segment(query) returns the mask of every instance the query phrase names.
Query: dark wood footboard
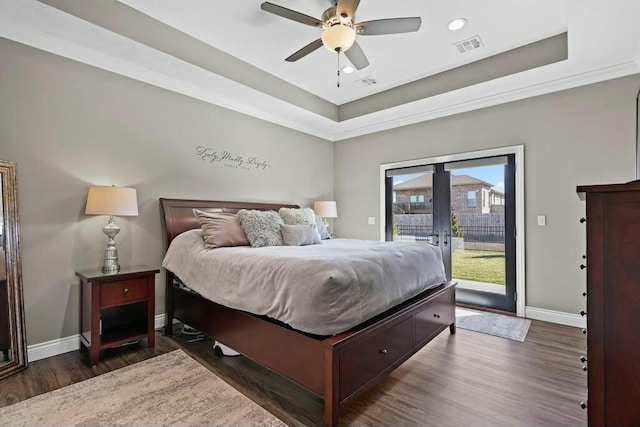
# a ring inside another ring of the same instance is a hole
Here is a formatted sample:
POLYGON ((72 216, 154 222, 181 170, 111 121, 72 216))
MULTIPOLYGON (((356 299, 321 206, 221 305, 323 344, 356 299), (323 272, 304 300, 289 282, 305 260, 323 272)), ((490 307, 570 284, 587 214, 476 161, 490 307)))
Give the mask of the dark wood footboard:
MULTIPOLYGON (((166 271, 166 315, 165 334, 173 334, 173 318, 179 320, 232 348, 247 357, 295 382, 324 399, 324 416, 326 426, 338 425, 340 407, 354 399, 413 355, 446 328, 455 334, 455 282, 447 282, 424 292, 405 302, 346 332, 330 337, 319 337, 303 333, 266 318, 226 307, 207 300, 175 284, 173 273, 166 271)), ((241 208, 254 209, 277 209, 281 205, 161 199, 167 230, 167 246, 180 232, 199 227, 191 208, 222 212, 234 212, 241 208)))

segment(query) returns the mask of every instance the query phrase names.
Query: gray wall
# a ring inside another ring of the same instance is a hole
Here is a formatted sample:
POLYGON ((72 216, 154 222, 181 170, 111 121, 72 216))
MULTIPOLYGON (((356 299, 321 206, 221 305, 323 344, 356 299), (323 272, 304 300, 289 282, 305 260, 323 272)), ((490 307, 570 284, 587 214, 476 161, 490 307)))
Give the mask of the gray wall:
MULTIPOLYGON (((84 216, 84 207, 88 185, 117 185, 135 187, 138 193, 139 216, 117 219, 122 230, 116 238, 121 265, 145 264, 160 267, 164 246, 158 197, 281 202, 309 205, 315 200, 333 198, 333 146, 329 142, 281 127, 8 41, 0 38, 0 159, 17 162, 27 339, 29 344, 39 343, 79 333, 79 284, 74 275, 75 269, 99 267, 106 242, 102 229, 108 218, 84 216), (195 156, 195 147, 200 145, 265 160, 272 166, 267 171, 240 170, 204 162, 195 156)), ((156 313, 164 313, 164 279, 157 275, 156 313)))
POLYGON ((635 139, 636 113, 635 100, 640 84, 640 75, 629 77, 520 101, 356 138, 337 143, 334 151, 335 173, 335 194, 339 209, 339 217, 336 221, 336 233, 341 236, 368 239, 379 239, 379 164, 523 144, 525 148, 526 306, 576 313, 585 306, 581 294, 585 286, 585 273, 577 268, 585 249, 585 227, 577 221, 584 213, 584 205, 575 194, 576 185, 626 182, 635 178, 635 139), (547 227, 537 227, 536 215, 547 214, 547 227), (376 226, 367 225, 367 216, 377 216, 376 226))

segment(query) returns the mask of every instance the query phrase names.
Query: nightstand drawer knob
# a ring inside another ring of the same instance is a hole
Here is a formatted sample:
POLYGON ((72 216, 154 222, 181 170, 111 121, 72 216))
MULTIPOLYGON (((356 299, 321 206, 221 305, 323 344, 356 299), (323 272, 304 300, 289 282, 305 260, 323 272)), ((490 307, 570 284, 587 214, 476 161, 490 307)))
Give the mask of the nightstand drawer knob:
POLYGON ((127 294, 129 291, 129 289, 128 288, 124 288, 123 290, 123 294, 127 294))
POLYGON ((383 355, 387 355, 388 354, 388 350, 384 348, 380 349, 379 348, 379 353, 383 355))

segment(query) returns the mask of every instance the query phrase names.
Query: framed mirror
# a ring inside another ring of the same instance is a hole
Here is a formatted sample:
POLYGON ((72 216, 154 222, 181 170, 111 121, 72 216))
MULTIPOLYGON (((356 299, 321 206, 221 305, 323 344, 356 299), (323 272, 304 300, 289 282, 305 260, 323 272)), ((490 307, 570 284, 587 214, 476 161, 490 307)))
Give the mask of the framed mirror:
POLYGON ((18 203, 16 179, 16 163, 0 160, 0 307, 0 379, 25 368, 29 364, 27 360, 23 302, 22 277, 19 236, 18 203))

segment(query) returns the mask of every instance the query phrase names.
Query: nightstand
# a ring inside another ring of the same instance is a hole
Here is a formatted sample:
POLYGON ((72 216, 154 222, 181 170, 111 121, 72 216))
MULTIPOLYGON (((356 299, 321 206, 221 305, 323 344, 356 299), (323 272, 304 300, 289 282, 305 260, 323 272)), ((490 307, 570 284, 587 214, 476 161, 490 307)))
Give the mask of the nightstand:
POLYGON ((147 337, 149 347, 153 348, 155 344, 154 316, 155 312, 155 275, 160 270, 144 266, 122 268, 118 273, 103 273, 100 269, 76 271, 76 275, 81 281, 80 295, 81 299, 81 332, 80 336, 81 346, 89 350, 90 365, 95 366, 98 361, 100 350, 125 344, 142 338, 147 337))

